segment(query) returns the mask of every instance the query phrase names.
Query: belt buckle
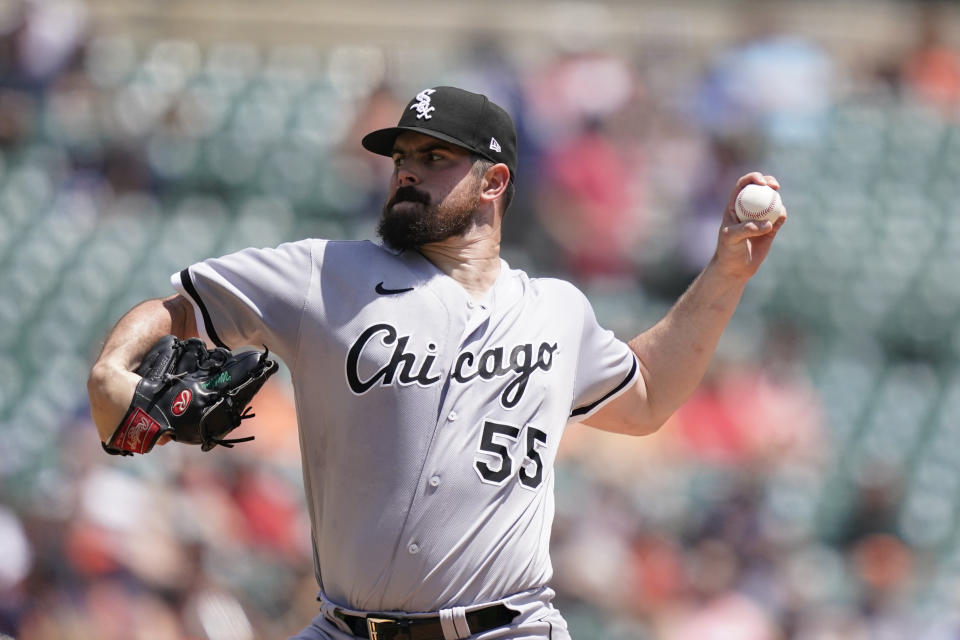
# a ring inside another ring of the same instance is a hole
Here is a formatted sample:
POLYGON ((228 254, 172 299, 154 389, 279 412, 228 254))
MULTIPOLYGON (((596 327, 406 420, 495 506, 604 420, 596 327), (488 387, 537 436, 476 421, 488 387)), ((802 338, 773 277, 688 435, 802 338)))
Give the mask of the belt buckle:
POLYGON ((381 625, 385 626, 389 624, 396 624, 398 620, 387 618, 381 618, 367 617, 366 620, 367 629, 369 640, 390 640, 393 636, 387 632, 387 629, 379 629, 381 625))

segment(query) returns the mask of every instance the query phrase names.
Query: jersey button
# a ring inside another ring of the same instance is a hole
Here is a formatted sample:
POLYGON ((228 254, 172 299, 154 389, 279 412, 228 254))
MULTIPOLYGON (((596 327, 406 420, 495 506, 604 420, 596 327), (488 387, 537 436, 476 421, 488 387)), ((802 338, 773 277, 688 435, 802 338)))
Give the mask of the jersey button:
POLYGON ((437 475, 433 475, 429 480, 429 485, 432 487, 436 487, 440 485, 441 481, 441 477, 437 475))
POLYGON ((412 543, 408 546, 407 550, 411 555, 415 555, 419 553, 420 549, 419 545, 416 544, 416 543, 412 543))
POLYGON ((458 415, 456 411, 450 411, 447 417, 450 422, 454 421, 457 419, 458 415))

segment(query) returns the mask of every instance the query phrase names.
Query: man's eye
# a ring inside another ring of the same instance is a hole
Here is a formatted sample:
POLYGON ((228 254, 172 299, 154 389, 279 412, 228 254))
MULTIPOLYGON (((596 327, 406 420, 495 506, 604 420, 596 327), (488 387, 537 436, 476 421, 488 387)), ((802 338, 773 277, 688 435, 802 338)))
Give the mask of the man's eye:
POLYGON ((397 157, 393 158, 393 163, 395 167, 399 167, 402 166, 403 161, 403 157, 397 157))

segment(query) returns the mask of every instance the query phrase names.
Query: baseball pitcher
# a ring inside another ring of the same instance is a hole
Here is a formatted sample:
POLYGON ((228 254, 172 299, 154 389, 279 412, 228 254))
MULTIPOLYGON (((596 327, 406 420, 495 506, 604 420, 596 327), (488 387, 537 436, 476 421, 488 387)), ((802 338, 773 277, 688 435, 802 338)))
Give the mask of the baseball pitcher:
MULTIPOLYGON (((117 323, 92 369, 88 385, 94 419, 106 448, 124 449, 123 429, 133 409, 165 422, 168 402, 143 400, 167 374, 143 377, 143 359, 159 341, 202 339, 204 346, 226 352, 246 344, 266 350, 243 357, 241 370, 256 386, 271 370, 268 352, 288 364, 295 392, 306 499, 311 519, 319 612, 295 640, 416 640, 570 638, 562 614, 551 605, 549 541, 554 509, 554 462, 565 425, 577 421, 618 433, 638 435, 654 432, 696 388, 748 281, 765 258, 787 214, 772 222, 737 222, 731 198, 722 214, 715 257, 661 321, 626 344, 598 324, 588 299, 571 284, 514 270, 500 258, 501 223, 518 180, 515 130, 510 115, 483 95, 441 85, 420 92, 405 106, 397 126, 369 133, 361 142, 367 150, 392 158, 394 167, 378 228, 382 243, 311 239, 204 260, 172 275, 173 296, 138 304, 117 323)), ((775 178, 751 172, 733 185, 733 195, 749 182, 780 188, 775 178)), ((186 443, 233 444, 222 427, 214 436, 185 436, 186 443)), ((176 425, 150 433, 156 443, 180 438, 176 425)), ((246 392, 231 405, 234 419, 253 394, 246 392)), ((162 397, 184 400, 179 386, 162 397)))

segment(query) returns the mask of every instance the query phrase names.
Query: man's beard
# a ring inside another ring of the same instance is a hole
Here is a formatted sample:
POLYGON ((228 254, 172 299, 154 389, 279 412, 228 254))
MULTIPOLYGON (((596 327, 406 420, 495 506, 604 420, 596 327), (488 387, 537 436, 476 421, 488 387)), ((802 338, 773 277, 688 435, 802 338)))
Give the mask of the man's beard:
POLYGON ((475 211, 479 203, 479 194, 452 199, 438 204, 431 204, 429 194, 419 191, 414 186, 405 186, 397 189, 392 198, 385 202, 377 228, 377 233, 387 245, 398 250, 408 250, 463 234, 472 224, 475 211), (416 203, 414 206, 394 207, 401 202, 416 203))

